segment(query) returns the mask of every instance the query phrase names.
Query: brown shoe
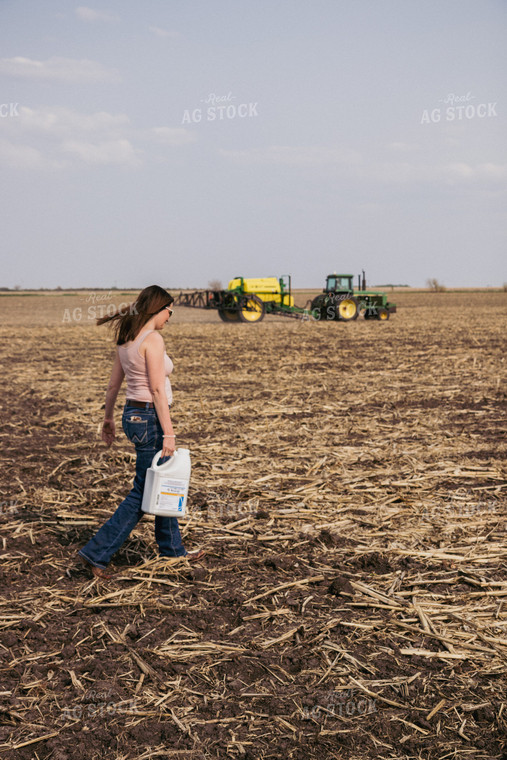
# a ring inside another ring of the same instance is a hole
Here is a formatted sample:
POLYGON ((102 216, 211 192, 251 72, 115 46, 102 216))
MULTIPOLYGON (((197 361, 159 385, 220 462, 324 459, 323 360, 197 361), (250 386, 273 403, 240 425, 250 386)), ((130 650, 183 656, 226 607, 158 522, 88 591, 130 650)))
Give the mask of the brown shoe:
POLYGON ((93 576, 106 580, 110 579, 114 577, 114 573, 103 568, 98 567, 94 565, 81 555, 77 554, 79 559, 91 572, 93 576))
POLYGON ((186 559, 190 562, 194 562, 199 560, 205 556, 206 554, 205 550, 202 549, 191 552, 189 552, 185 555, 185 559, 186 559))

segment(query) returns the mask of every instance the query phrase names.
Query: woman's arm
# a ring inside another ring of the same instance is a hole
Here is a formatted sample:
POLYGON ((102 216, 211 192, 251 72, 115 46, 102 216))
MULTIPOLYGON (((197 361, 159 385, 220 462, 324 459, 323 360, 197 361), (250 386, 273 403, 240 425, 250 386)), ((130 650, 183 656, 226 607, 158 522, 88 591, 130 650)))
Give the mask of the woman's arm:
POLYGON ((117 351, 112 369, 111 374, 106 393, 105 410, 104 420, 102 428, 102 439, 109 447, 115 438, 115 425, 113 416, 115 403, 124 377, 124 373, 117 351))
POLYGON ((165 346, 162 336, 158 333, 152 333, 144 340, 147 371, 149 384, 158 418, 162 427, 164 436, 163 441, 162 457, 173 456, 175 449, 175 437, 169 411, 168 401, 166 393, 166 380, 164 360, 165 346))

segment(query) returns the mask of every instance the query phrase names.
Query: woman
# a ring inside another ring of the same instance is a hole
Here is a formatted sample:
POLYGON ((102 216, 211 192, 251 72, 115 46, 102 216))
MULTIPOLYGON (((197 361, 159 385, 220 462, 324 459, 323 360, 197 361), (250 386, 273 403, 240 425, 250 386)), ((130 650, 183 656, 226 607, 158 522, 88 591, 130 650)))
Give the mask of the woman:
MULTIPOLYGON (((162 450, 162 458, 173 456, 175 449, 175 436, 170 416, 172 393, 169 377, 173 369, 172 362, 166 353, 161 331, 173 312, 171 305, 174 300, 170 294, 159 286, 154 285, 144 289, 127 311, 119 310, 115 314, 98 319, 96 324, 114 323, 117 350, 106 394, 104 422, 102 428, 102 438, 109 447, 115 438, 114 407, 124 376, 127 382, 127 397, 122 418, 123 430, 136 449, 136 472, 133 488, 111 517, 78 553, 80 559, 91 571, 93 575, 102 578, 113 577, 106 569, 111 557, 121 546, 143 515, 141 506, 146 473, 156 452, 162 450)), ((155 535, 161 557, 175 557, 184 556, 192 562, 206 555, 203 550, 188 553, 183 546, 177 518, 155 516, 155 535)))

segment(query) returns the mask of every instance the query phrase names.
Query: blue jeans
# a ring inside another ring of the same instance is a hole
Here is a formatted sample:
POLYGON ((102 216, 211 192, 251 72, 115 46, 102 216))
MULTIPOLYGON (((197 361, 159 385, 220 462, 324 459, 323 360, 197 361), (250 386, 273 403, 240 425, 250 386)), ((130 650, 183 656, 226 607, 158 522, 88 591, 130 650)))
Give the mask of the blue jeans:
MULTIPOLYGON (((105 568, 113 555, 122 545, 144 514, 141 508, 146 473, 156 452, 162 449, 163 439, 163 432, 154 408, 143 409, 125 406, 123 411, 122 426, 125 433, 136 449, 136 472, 133 488, 111 517, 78 553, 96 567, 105 568)), ((183 545, 177 518, 169 517, 155 516, 155 537, 162 557, 175 557, 187 555, 183 545)))

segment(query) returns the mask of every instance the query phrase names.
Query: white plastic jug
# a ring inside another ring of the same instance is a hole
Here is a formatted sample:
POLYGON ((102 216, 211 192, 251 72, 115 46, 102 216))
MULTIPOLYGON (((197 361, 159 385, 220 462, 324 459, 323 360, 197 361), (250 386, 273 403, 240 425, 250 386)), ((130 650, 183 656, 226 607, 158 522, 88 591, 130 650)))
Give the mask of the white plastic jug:
POLYGON ((161 456, 161 450, 153 458, 150 468, 147 470, 142 503, 142 511, 156 515, 178 517, 184 517, 186 513, 186 506, 191 469, 190 450, 185 448, 177 449, 171 458, 161 465, 156 465, 161 456))

